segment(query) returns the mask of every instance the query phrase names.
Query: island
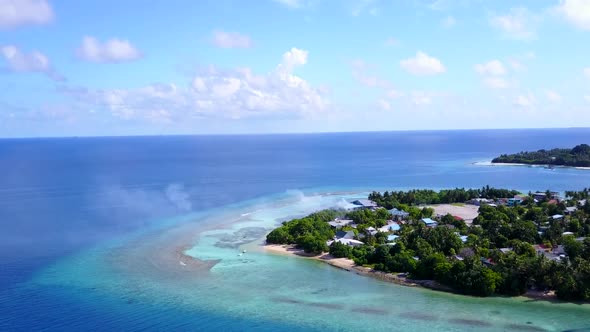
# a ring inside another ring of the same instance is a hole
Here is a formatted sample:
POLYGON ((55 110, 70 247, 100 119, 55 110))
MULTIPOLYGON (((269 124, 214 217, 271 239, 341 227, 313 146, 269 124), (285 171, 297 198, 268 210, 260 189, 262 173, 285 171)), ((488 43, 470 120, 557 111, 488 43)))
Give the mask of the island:
POLYGON ((587 201, 590 194, 590 189, 565 192, 563 198, 559 193, 548 191, 523 194, 513 190, 485 187, 480 189, 421 190, 372 192, 367 199, 352 201, 347 207, 319 211, 305 217, 283 222, 281 226, 271 231, 266 238, 266 247, 320 260, 350 271, 405 285, 422 286, 444 291, 477 296, 525 296, 572 301, 590 301, 590 205, 587 201))
POLYGON ((558 148, 549 150, 540 150, 532 152, 521 152, 514 154, 504 154, 493 159, 492 163, 516 164, 561 166, 580 167, 590 167, 590 146, 587 144, 580 144, 571 149, 558 148))

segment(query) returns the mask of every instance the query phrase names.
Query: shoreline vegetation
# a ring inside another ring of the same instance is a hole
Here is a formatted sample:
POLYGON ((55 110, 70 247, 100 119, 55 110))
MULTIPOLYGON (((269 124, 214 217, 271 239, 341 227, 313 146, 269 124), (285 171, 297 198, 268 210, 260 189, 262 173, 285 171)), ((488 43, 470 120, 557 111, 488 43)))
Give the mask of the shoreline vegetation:
POLYGON ((587 201, 590 196, 590 189, 566 192, 564 199, 557 193, 549 191, 523 194, 513 190, 491 188, 487 186, 481 189, 416 190, 371 193, 367 199, 354 201, 346 208, 318 211, 306 217, 287 221, 267 235, 264 249, 272 253, 289 254, 315 259, 351 272, 406 286, 421 287, 458 294, 480 296, 525 296, 529 298, 587 303, 590 299, 590 205, 587 201))
POLYGON ((518 165, 530 165, 551 166, 572 167, 584 169, 590 169, 590 146, 586 144, 580 144, 571 149, 558 148, 549 150, 540 150, 532 152, 521 152, 514 154, 503 154, 500 156, 495 158, 490 162, 493 164, 518 165))

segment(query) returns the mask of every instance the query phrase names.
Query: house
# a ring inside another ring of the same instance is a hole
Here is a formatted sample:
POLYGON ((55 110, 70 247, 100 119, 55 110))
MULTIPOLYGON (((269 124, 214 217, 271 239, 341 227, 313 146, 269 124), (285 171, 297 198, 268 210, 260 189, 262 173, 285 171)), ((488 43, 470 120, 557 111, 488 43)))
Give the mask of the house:
POLYGON ((502 248, 498 249, 504 254, 508 254, 506 253, 513 251, 513 248, 502 248))
POLYGON ((459 236, 460 238, 463 243, 466 243, 468 239, 468 236, 464 235, 459 236))
POLYGON ((352 231, 348 231, 348 232, 341 230, 336 232, 335 237, 337 239, 353 239, 355 235, 356 234, 352 231))
POLYGON ((507 201, 507 205, 510 206, 516 206, 522 204, 523 200, 520 196, 516 195, 518 196, 512 197, 514 198, 509 198, 507 201))
POLYGON ((430 218, 424 218, 420 220, 428 227, 436 227, 438 223, 430 218))
POLYGON ((578 204, 581 206, 585 206, 587 202, 587 200, 585 199, 583 200, 578 201, 578 204))
POLYGON ((374 202, 370 200, 366 199, 360 199, 352 202, 352 204, 356 205, 357 207, 357 209, 372 209, 377 208, 377 204, 374 202))
POLYGON ((466 202, 466 204, 468 204, 477 206, 481 206, 482 204, 486 204, 493 203, 493 200, 484 198, 475 198, 466 202))
POLYGON ((345 245, 354 247, 359 246, 365 244, 362 242, 357 240, 351 239, 347 239, 341 238, 331 241, 327 241, 326 245, 330 246, 332 243, 337 242, 341 243, 345 245))
POLYGON ((393 242, 391 241, 396 241, 397 237, 398 239, 399 237, 398 235, 394 235, 392 234, 388 236, 387 239, 388 241, 393 242))
POLYGON ((567 214, 571 214, 576 212, 577 211, 577 207, 566 207, 565 213, 567 214))
POLYGON ((340 229, 345 226, 348 226, 353 223, 353 220, 345 219, 341 219, 337 218, 327 223, 333 228, 340 229))
POLYGON ((533 198, 538 201, 541 201, 546 199, 547 198, 547 194, 544 192, 535 192, 537 193, 533 193, 533 198))
POLYGON ((405 211, 394 208, 394 209, 389 210, 390 213, 395 220, 400 220, 405 219, 409 217, 409 213, 405 211))
POLYGON ((564 216, 560 214, 556 214, 550 217, 554 220, 560 220, 564 218, 564 216))
POLYGON ((573 232, 565 231, 567 232, 563 232, 562 235, 563 236, 569 236, 567 235, 572 236, 575 234, 573 232))
POLYGON ((490 267, 497 264, 490 258, 486 258, 482 257, 480 259, 484 266, 490 267))
POLYGON ((373 235, 373 236, 377 234, 378 231, 373 227, 372 226, 367 228, 366 227, 366 232, 369 234, 373 235))

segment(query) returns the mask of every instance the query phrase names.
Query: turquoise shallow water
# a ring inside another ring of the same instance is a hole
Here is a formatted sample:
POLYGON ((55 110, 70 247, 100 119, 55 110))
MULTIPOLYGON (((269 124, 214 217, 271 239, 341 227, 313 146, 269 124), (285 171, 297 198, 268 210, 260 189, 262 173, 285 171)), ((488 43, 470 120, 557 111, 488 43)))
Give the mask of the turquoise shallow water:
MULTIPOLYGON (((124 307, 138 304, 155 307, 170 308, 186 313, 195 312, 225 319, 245 320, 259 328, 278 326, 285 330, 310 329, 342 331, 381 330, 403 331, 412 330, 460 331, 471 330, 502 331, 557 331, 590 327, 590 305, 557 304, 520 298, 474 298, 390 284, 337 269, 321 262, 295 257, 265 253, 260 250, 261 237, 281 220, 340 204, 343 199, 362 197, 363 193, 350 194, 306 195, 300 193, 260 200, 228 207, 206 217, 209 227, 198 226, 202 230, 189 237, 193 244, 185 253, 202 260, 221 260, 209 270, 183 271, 178 257, 156 254, 171 249, 170 243, 187 241, 187 234, 192 234, 191 220, 181 220, 109 246, 98 247, 63 260, 38 274, 28 285, 32 290, 39 286, 69 289, 72 294, 87 298, 109 299, 124 307)), ((199 323, 189 316, 166 327, 194 327, 199 323)), ((106 310, 115 310, 110 302, 106 310)))

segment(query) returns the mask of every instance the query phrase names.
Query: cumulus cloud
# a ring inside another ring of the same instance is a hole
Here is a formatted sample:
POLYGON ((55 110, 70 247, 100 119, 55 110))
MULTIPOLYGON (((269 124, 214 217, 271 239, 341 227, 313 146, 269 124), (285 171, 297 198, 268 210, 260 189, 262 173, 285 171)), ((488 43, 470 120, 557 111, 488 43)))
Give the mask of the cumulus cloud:
POLYGON ((477 73, 482 76, 482 81, 484 85, 490 88, 496 89, 500 89, 507 88, 509 85, 508 81, 501 76, 507 75, 507 71, 503 63, 499 60, 494 59, 482 64, 477 64, 473 67, 477 73))
POLYGON ((418 51, 415 57, 407 59, 400 61, 401 68, 410 73, 414 75, 424 76, 427 75, 434 75, 444 73, 446 69, 439 59, 430 56, 422 51, 418 51))
POLYGON ((590 30, 590 2, 586 0, 561 0, 560 4, 556 7, 556 11, 564 17, 565 19, 579 28, 585 30, 590 30))
POLYGON ((520 95, 516 97, 513 103, 516 106, 524 108, 528 108, 533 106, 536 104, 536 100, 535 96, 531 93, 529 93, 525 95, 520 95))
POLYGON ((52 21, 54 17, 53 10, 46 0, 0 0, 0 29, 9 29, 26 25, 41 25, 46 24, 52 21))
POLYGON ((291 8, 300 8, 304 6, 304 1, 302 0, 273 0, 276 2, 291 8))
POLYGON ((486 75, 497 76, 505 75, 507 71, 506 70, 502 62, 498 60, 492 60, 488 62, 483 64, 476 64, 475 67, 476 72, 477 72, 482 75, 486 75))
POLYGON ((384 43, 386 47, 387 46, 398 46, 399 44, 399 40, 395 39, 397 38, 390 37, 386 39, 384 43))
POLYGON ((370 71, 376 67, 367 63, 362 60, 355 60, 350 63, 352 70, 352 74, 355 79, 360 83, 365 86, 373 88, 389 88, 391 85, 389 81, 382 79, 375 75, 370 71))
POLYGON ((250 48, 253 44, 249 36, 243 35, 237 32, 227 32, 218 30, 213 32, 212 42, 216 47, 223 48, 250 48))
POLYGON ((100 63, 115 63, 126 62, 136 60, 142 57, 141 52, 127 40, 124 40, 116 38, 109 39, 104 42, 101 42, 93 36, 84 36, 81 46, 77 49, 76 53, 79 58, 86 61, 100 63))
POLYGON ((388 101, 384 99, 379 99, 377 102, 378 107, 382 110, 391 110, 391 103, 388 101))
POLYGON ((41 73, 56 81, 62 81, 66 79, 57 73, 53 68, 47 56, 39 51, 33 51, 29 53, 24 52, 14 45, 5 45, 0 48, 0 54, 6 63, 4 70, 12 72, 27 73, 41 73))
POLYGON ((549 102, 553 103, 557 103, 561 102, 562 98, 560 94, 552 90, 547 90, 546 93, 546 97, 549 102))
POLYGON ((454 26, 455 24, 456 26, 456 19, 452 16, 447 16, 447 17, 443 19, 441 23, 442 23, 443 26, 449 28, 454 26))
POLYGON ((295 68, 307 63, 308 51, 294 48, 283 54, 281 63, 269 74, 257 75, 247 68, 240 68, 232 70, 222 70, 215 67, 209 67, 194 76, 189 86, 179 87, 173 84, 156 84, 134 89, 108 89, 62 88, 61 92, 74 98, 81 103, 89 104, 108 111, 115 117, 131 120, 141 120, 162 123, 182 121, 188 117, 200 116, 226 118, 238 118, 254 116, 269 116, 275 114, 291 114, 299 116, 321 112, 329 106, 322 89, 313 87, 306 81, 293 73, 295 68))
POLYGON ((538 24, 539 18, 531 13, 525 8, 512 8, 508 13, 501 15, 495 15, 490 18, 490 22, 491 26, 500 30, 506 39, 529 40, 536 38, 536 29, 538 24))
POLYGON ((495 89, 504 89, 509 87, 510 86, 509 82, 505 79, 500 77, 487 77, 483 79, 483 81, 484 85, 490 88, 495 89))

